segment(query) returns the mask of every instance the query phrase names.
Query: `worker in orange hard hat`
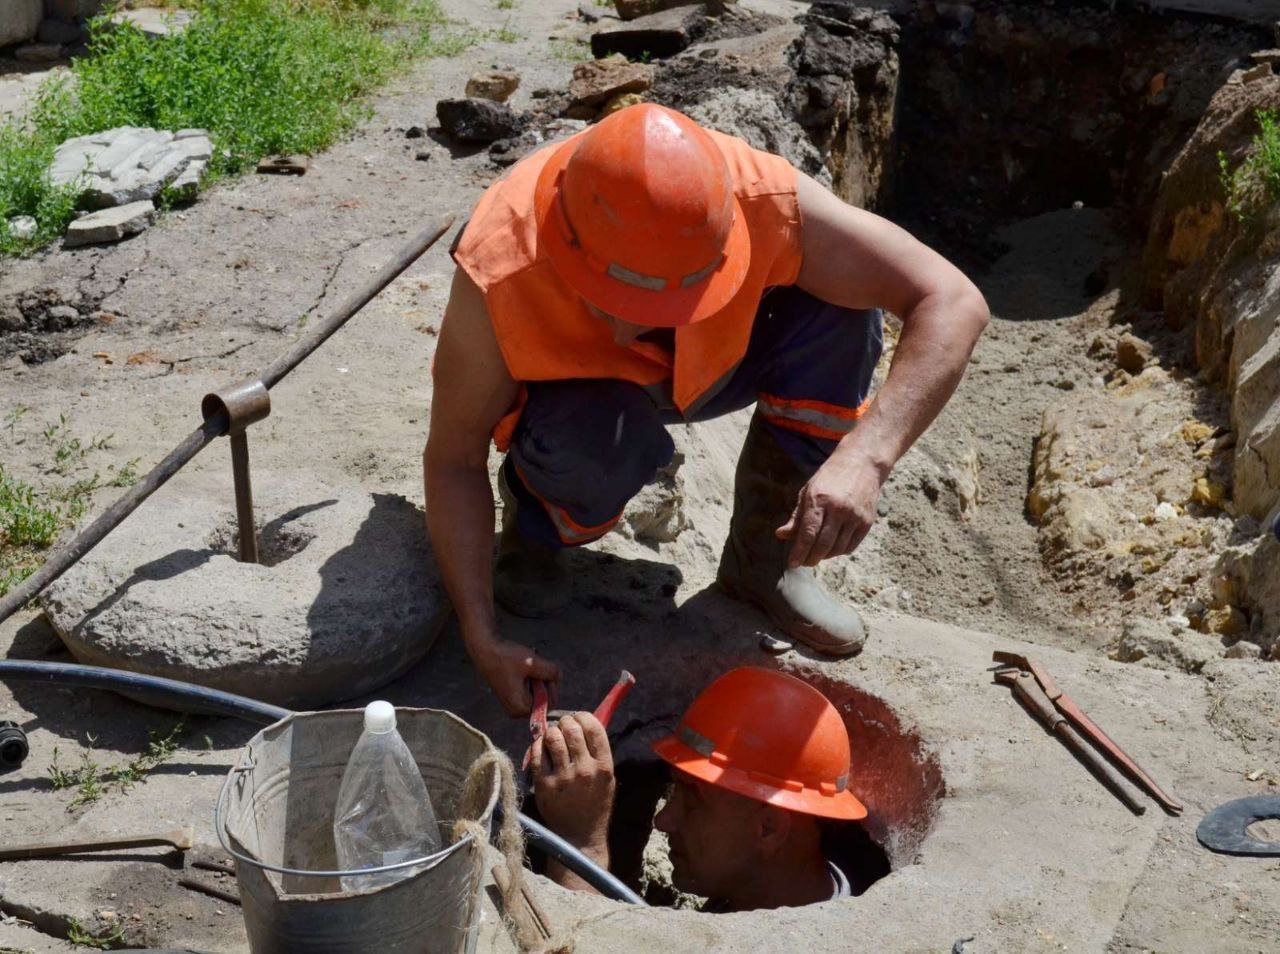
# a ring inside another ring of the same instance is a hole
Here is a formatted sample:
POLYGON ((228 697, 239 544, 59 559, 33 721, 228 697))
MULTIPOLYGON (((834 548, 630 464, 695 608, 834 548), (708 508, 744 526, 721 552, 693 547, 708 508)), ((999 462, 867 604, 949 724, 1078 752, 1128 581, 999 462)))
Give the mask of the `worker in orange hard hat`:
MULTIPOLYGON (((849 790, 851 764, 849 736, 836 709, 820 692, 798 678, 771 670, 739 667, 714 681, 693 701, 670 736, 657 740, 652 749, 671 767, 672 785, 666 803, 654 818, 654 826, 668 836, 674 888, 710 899, 704 910, 730 911, 793 906, 851 896, 850 877, 824 854, 824 828, 833 822, 857 822, 868 815, 865 807, 849 790)), ((535 804, 547 825, 605 868, 610 864, 607 841, 614 783, 612 758, 606 734, 591 714, 579 713, 550 728, 533 750, 535 804)), ((552 863, 547 874, 567 887, 588 890, 587 884, 562 867, 552 863)))
POLYGON ((673 459, 667 424, 711 418, 756 404, 737 468, 733 515, 717 578, 726 593, 760 607, 780 632, 832 657, 860 652, 866 633, 858 611, 827 594, 811 568, 857 547, 876 518, 878 495, 893 466, 937 415, 957 385, 989 313, 981 294, 954 266, 890 222, 843 202, 786 161, 655 104, 636 104, 522 160, 485 192, 453 247, 456 269, 434 360, 434 395, 424 466, 428 520, 435 551, 469 654, 507 711, 521 715, 531 709, 530 680, 558 681, 556 664, 502 637, 493 602, 520 616, 545 617, 564 608, 570 591, 562 550, 596 540, 615 526, 627 501, 673 459), (870 383, 882 349, 881 307, 902 318, 902 334, 884 384, 873 398, 870 383), (498 481, 504 507, 496 567, 492 562, 493 495, 486 467, 490 439, 506 454, 498 481))

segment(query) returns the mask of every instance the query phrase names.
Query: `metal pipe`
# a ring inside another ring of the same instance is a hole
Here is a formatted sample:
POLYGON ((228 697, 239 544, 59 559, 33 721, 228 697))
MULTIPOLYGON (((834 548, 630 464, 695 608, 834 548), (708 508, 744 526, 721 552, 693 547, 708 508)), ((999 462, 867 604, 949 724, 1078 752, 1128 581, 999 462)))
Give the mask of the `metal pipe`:
MULTIPOLYGON (((229 417, 222 411, 211 415, 143 478, 110 506, 80 534, 53 553, 43 566, 0 600, 0 623, 12 615, 84 556, 150 496, 217 437, 228 431, 229 417)), ((446 233, 455 221, 451 213, 440 222, 425 229, 402 247, 388 264, 343 302, 336 311, 317 325, 314 331, 270 364, 259 378, 268 390, 288 374, 446 233)))
POLYGON ((249 452, 246 432, 242 431, 229 436, 231 453, 235 499, 239 534, 239 557, 242 563, 259 563, 259 551, 253 507, 252 485, 250 477, 249 452))
MULTIPOLYGON (((100 689, 123 693, 150 704, 168 707, 179 705, 193 713, 232 716, 257 724, 269 725, 291 714, 287 709, 241 696, 170 679, 99 667, 38 661, 0 659, 0 680, 11 679, 100 689)), ((519 813, 518 820, 530 844, 557 860, 607 897, 631 904, 645 906, 644 900, 608 871, 600 867, 566 841, 526 815, 519 813)))

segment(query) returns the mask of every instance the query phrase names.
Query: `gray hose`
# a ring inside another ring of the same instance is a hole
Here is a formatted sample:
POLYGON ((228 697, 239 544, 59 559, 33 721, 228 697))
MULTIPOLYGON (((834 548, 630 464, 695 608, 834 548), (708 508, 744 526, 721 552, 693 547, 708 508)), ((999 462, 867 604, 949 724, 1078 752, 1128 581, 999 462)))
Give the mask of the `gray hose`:
MULTIPOLYGON (((0 660, 0 681, 7 679, 100 689, 124 693, 140 701, 165 707, 178 707, 193 713, 236 717, 257 724, 269 725, 291 714, 290 710, 241 696, 176 680, 101 667, 27 660, 0 660)), ((622 882, 544 826, 521 813, 518 817, 529 843, 561 863, 608 898, 645 907, 645 902, 622 882)))

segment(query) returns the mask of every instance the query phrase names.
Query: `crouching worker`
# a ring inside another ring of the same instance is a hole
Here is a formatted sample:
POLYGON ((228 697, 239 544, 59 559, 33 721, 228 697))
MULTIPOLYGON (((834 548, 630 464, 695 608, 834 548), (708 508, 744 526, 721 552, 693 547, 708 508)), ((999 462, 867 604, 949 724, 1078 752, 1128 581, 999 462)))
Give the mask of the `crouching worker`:
MULTIPOLYGON (((851 764, 848 733, 834 706, 820 692, 797 678, 770 670, 740 667, 715 680, 692 702, 672 735, 656 741, 652 749, 671 766, 672 790, 653 823, 669 837, 674 887, 708 899, 706 911, 725 912, 796 906, 851 896, 848 877, 823 854, 823 826, 830 820, 856 821, 866 817, 866 808, 847 788, 851 764)), ((577 713, 559 720, 533 748, 534 793, 545 824, 605 869, 610 862, 607 838, 615 785, 612 754, 605 730, 590 713, 577 713)), ((553 861, 546 874, 567 888, 590 891, 590 886, 553 861)))

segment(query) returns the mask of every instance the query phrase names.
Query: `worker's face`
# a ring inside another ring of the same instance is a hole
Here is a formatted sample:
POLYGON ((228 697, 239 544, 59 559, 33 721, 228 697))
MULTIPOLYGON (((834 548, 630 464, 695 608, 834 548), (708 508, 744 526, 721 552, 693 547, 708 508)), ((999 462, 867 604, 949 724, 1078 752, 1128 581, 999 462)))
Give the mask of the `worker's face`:
POLYGON ((710 898, 732 897, 735 885, 746 872, 759 863, 762 814, 768 808, 762 804, 693 778, 677 770, 672 770, 673 786, 666 804, 655 818, 655 827, 669 837, 673 884, 680 891, 710 898))
POLYGON ((584 305, 591 314, 609 324, 612 330, 615 343, 621 347, 629 346, 637 337, 653 329, 649 326, 631 323, 610 314, 585 301, 584 305))

